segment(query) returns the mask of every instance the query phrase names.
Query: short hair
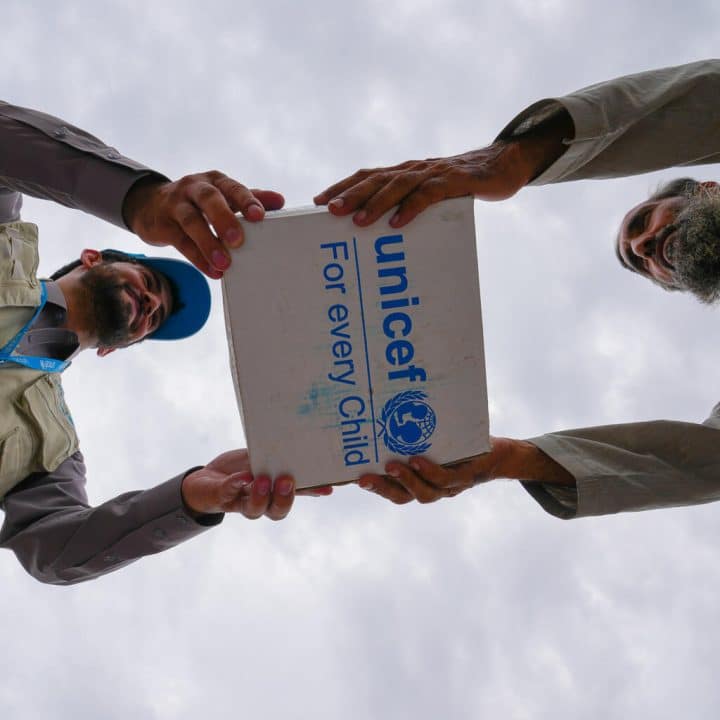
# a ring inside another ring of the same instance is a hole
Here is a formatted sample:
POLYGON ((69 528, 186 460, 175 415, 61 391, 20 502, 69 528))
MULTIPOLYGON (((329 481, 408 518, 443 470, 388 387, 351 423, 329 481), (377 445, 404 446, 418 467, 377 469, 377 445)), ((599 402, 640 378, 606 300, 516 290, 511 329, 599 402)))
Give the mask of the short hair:
MULTIPOLYGON (((123 252, 115 250, 102 250, 100 252, 103 263, 122 262, 126 262, 136 264, 141 264, 137 258, 123 252)), ((67 274, 82 264, 82 260, 78 259, 63 266, 50 275, 50 279, 55 281, 67 274)))
POLYGON ((648 200, 653 201, 665 199, 678 196, 689 196, 695 193, 701 184, 696 180, 691 178, 678 178, 659 185, 655 192, 651 194, 648 200))

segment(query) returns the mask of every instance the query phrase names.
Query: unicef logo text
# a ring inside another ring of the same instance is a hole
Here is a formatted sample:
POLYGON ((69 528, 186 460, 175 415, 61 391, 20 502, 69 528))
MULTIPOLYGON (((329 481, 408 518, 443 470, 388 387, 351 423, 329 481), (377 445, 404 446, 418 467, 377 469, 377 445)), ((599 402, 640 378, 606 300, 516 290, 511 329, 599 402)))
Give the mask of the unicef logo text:
POLYGON ((380 434, 387 448, 392 452, 403 455, 423 454, 432 446, 428 440, 435 430, 437 419, 434 411, 427 401, 427 395, 421 391, 405 391, 394 396, 385 404, 382 410, 380 423, 381 427, 380 434))

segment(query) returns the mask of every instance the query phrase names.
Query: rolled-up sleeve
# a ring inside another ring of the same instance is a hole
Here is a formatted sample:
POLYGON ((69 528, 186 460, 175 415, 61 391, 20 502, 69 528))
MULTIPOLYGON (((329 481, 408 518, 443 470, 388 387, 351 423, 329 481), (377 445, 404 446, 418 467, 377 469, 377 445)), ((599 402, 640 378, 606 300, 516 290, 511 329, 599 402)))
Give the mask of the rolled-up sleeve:
POLYGON ((79 209, 126 229, 122 214, 122 206, 127 192, 139 180, 151 175, 165 181, 166 177, 123 155, 94 136, 63 120, 34 110, 0 102, 0 187, 16 192, 54 201, 69 207, 79 209))
POLYGON ((51 473, 39 473, 29 477, 4 497, 5 520, 0 535, 0 547, 12 550, 26 570, 41 582, 64 585, 82 582, 121 568, 142 557, 169 549, 203 532, 222 521, 224 515, 207 515, 196 519, 188 513, 182 501, 181 484, 186 473, 149 489, 126 493, 96 507, 89 507, 85 490, 85 467, 81 453, 77 452, 51 473))
POLYGON ((547 512, 564 519, 709 503, 720 499, 720 404, 703 424, 663 420, 605 426, 556 432, 529 440, 572 474, 576 481, 575 489, 569 492, 538 483, 522 483, 528 491, 547 512))
POLYGON ((550 116, 554 110, 564 108, 571 116, 575 129, 574 138, 565 141, 567 148, 563 155, 529 184, 538 185, 583 179, 621 177, 673 167, 720 163, 720 60, 710 59, 684 65, 664 68, 626 76, 587 87, 565 96, 541 100, 518 114, 503 130, 497 138, 505 139, 517 134, 550 116))

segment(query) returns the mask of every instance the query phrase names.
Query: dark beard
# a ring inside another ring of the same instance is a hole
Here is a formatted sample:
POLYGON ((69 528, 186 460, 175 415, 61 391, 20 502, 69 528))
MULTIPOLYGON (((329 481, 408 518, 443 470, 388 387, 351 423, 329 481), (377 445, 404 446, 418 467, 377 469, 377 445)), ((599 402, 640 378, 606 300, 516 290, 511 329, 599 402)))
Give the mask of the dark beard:
POLYGON ((674 267, 673 278, 681 289, 691 291, 701 302, 709 304, 716 302, 720 299, 720 192, 702 188, 692 195, 688 204, 679 214, 675 223, 678 227, 675 238, 668 250, 669 258, 674 267))
POLYGON ((107 348, 129 345, 130 335, 129 321, 131 309, 129 303, 121 297, 124 284, 120 281, 119 274, 111 264, 100 264, 89 269, 82 277, 82 283, 89 296, 91 310, 93 317, 98 344, 107 348))

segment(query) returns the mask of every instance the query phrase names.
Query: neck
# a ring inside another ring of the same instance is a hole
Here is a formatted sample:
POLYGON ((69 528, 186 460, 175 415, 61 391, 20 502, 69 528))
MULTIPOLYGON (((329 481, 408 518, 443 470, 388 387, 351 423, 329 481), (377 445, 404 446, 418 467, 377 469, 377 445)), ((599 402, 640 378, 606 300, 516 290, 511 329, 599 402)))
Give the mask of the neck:
POLYGON ((66 328, 76 333, 79 343, 79 351, 97 346, 97 341, 91 329, 93 326, 91 314, 92 302, 88 292, 72 271, 55 281, 64 296, 67 308, 66 328))

